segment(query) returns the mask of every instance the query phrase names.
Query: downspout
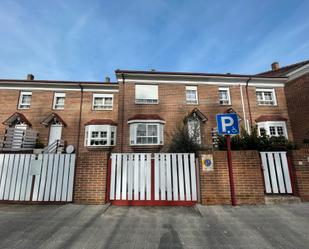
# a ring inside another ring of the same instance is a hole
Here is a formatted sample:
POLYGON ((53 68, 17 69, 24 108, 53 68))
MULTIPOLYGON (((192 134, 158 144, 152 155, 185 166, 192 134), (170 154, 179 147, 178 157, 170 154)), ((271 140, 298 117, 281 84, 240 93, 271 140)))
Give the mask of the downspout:
MULTIPOLYGON (((78 85, 80 87, 81 93, 80 102, 79 113, 78 130, 77 138, 76 149, 76 159, 75 166, 77 169, 78 160, 79 150, 80 140, 81 122, 82 111, 83 99, 83 88, 80 82, 78 85)), ((74 179, 73 196, 73 204, 75 201, 75 195, 76 177, 77 171, 75 168, 74 175, 74 179)))
POLYGON ((121 121, 121 141, 120 152, 123 153, 123 139, 124 135, 123 137, 124 131, 124 108, 125 104, 124 106, 125 96, 125 78, 123 73, 121 73, 122 81, 123 90, 122 93, 123 91, 122 98, 122 109, 121 116, 122 114, 121 121))
POLYGON ((246 94, 248 106, 249 115, 250 123, 250 130, 252 130, 253 123, 252 120, 251 108, 250 103, 248 91, 248 86, 249 82, 252 78, 250 76, 249 78, 246 82, 246 94))
POLYGON ((81 92, 80 104, 79 119, 78 128, 77 143, 76 158, 77 158, 79 150, 80 140, 81 124, 82 111, 83 103, 83 97, 84 91, 83 87, 79 82, 78 86, 79 85, 81 92))
POLYGON ((240 89, 241 103, 242 105, 243 117, 245 129, 248 133, 247 123, 246 116, 246 115, 244 103, 243 93, 242 86, 241 84, 239 85, 240 89))

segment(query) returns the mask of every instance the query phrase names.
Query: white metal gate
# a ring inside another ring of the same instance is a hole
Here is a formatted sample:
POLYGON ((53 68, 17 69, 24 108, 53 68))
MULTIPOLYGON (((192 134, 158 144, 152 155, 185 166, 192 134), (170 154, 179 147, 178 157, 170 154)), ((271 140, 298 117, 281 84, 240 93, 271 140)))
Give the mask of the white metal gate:
POLYGON ((260 152, 261 156, 263 172, 264 177, 265 191, 268 194, 292 194, 293 192, 290 174, 286 152, 260 152))
POLYGON ((116 153, 111 155, 109 187, 109 198, 113 204, 124 205, 190 205, 197 201, 197 181, 195 159, 194 154, 184 153, 158 153, 152 158, 150 153, 116 153))
POLYGON ((47 202, 71 202, 73 198, 73 185, 75 165, 75 154, 41 154, 37 155, 33 154, 0 154, 0 201, 24 201, 47 202))

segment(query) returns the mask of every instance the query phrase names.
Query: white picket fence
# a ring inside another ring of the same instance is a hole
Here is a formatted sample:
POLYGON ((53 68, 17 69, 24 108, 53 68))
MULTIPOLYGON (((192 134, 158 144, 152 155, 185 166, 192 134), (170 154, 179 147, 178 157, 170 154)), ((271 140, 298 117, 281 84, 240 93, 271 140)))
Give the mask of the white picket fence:
POLYGON ((260 152, 262 161, 263 174, 264 176, 265 192, 269 194, 291 194, 293 193, 292 189, 291 180, 286 152, 260 152))
POLYGON ((110 190, 110 200, 159 201, 197 201, 197 187, 195 159, 194 154, 184 153, 160 153, 154 154, 154 159, 153 167, 151 162, 152 158, 150 153, 115 153, 111 155, 111 167, 110 190), (154 193, 154 197, 152 197, 152 193, 154 193))
POLYGON ((37 155, 33 154, 0 154, 0 200, 5 201, 16 201, 59 202, 71 202, 73 198, 73 185, 75 165, 75 154, 41 154, 37 155))

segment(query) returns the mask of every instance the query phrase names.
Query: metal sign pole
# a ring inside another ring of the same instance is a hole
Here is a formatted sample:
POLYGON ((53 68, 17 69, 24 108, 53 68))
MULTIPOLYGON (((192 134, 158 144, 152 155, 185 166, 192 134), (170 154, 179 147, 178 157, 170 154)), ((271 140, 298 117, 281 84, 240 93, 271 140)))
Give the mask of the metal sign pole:
POLYGON ((229 174, 230 190, 231 194, 231 198, 232 206, 236 206, 237 204, 235 192, 234 180, 233 176, 232 159, 231 150, 230 135, 226 135, 227 147, 228 166, 229 174))

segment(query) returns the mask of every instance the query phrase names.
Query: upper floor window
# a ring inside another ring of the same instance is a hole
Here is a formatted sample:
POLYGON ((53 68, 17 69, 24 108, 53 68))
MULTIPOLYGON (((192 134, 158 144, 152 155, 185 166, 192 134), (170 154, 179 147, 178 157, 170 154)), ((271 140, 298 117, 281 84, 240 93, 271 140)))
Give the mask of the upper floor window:
POLYGON ((94 93, 93 96, 93 100, 92 109, 95 110, 112 110, 113 108, 113 94, 100 94, 94 93))
POLYGON ((115 145, 116 137, 116 126, 108 125, 87 125, 85 129, 85 146, 90 147, 102 147, 113 146, 115 145))
POLYGON ((158 85, 142 85, 136 84, 135 87, 135 103, 138 104, 157 104, 158 102, 158 85))
POLYGON ((54 98, 53 109, 57 109, 59 110, 64 109, 65 99, 66 94, 65 93, 61 93, 57 92, 54 94, 54 98))
POLYGON ((197 86, 186 86, 186 100, 187 104, 198 104, 198 99, 197 86))
POLYGON ((256 89, 256 96, 258 105, 277 105, 275 91, 275 89, 256 89))
POLYGON ((229 87, 219 87, 219 103, 222 105, 231 105, 230 91, 229 87))
POLYGON ((287 134, 286 123, 281 121, 265 121, 267 122, 262 122, 258 123, 258 131, 260 136, 265 136, 263 135, 272 136, 277 136, 275 137, 283 136, 287 138, 288 137, 287 134))
POLYGON ((21 109, 29 109, 31 104, 32 92, 28 92, 22 91, 20 93, 19 103, 18 108, 21 109))

